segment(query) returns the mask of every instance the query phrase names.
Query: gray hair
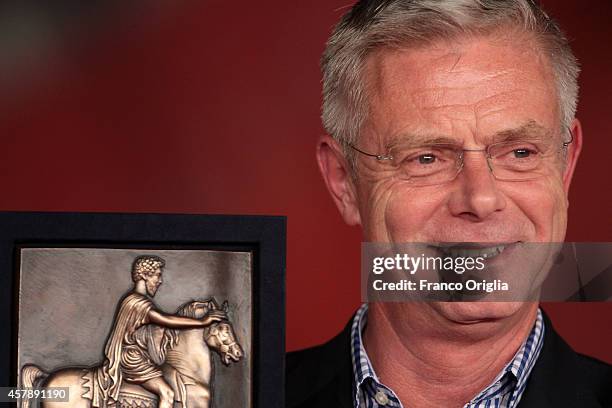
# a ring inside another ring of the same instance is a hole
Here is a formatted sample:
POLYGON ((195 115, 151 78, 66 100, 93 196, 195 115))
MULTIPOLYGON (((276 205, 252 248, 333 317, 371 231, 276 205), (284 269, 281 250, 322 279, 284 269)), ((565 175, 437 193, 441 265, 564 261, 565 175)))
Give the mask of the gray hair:
POLYGON ((322 119, 325 130, 341 144, 350 162, 354 165, 354 156, 349 144, 355 144, 368 113, 366 82, 362 76, 366 58, 376 49, 409 47, 464 35, 487 34, 506 28, 526 33, 533 36, 540 50, 548 59, 552 68, 557 93, 561 129, 569 127, 575 115, 578 93, 577 81, 579 66, 566 37, 558 25, 532 0, 361 0, 344 16, 335 28, 328 42, 321 61, 323 76, 323 96, 322 119))

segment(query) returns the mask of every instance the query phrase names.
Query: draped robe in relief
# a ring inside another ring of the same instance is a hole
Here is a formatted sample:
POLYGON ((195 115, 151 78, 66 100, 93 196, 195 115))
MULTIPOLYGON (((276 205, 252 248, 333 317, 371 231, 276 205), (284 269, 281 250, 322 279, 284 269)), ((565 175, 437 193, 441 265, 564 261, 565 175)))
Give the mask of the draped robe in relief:
POLYGON ((148 297, 132 292, 123 299, 120 305, 105 348, 105 359, 103 365, 93 370, 86 380, 84 387, 89 390, 82 396, 91 399, 92 406, 100 408, 114 407, 119 395, 120 388, 123 380, 140 383, 163 375, 159 365, 163 356, 156 355, 152 357, 149 353, 149 344, 147 340, 151 335, 151 324, 140 328, 148 323, 147 316, 154 304, 148 297))

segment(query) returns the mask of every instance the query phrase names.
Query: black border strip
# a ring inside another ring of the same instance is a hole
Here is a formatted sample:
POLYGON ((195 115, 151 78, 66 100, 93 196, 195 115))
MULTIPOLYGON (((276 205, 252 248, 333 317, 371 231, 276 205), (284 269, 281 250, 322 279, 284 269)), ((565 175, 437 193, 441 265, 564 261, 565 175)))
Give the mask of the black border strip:
POLYGON ((253 395, 254 407, 284 407, 285 286, 286 218, 279 216, 198 215, 176 214, 71 213, 36 213, 0 212, 0 327, 5 328, 0 335, 0 385, 15 385, 14 372, 16 339, 16 291, 18 284, 15 273, 19 264, 18 248, 25 246, 133 248, 140 247, 157 247, 167 249, 194 249, 253 250, 253 314, 253 395))

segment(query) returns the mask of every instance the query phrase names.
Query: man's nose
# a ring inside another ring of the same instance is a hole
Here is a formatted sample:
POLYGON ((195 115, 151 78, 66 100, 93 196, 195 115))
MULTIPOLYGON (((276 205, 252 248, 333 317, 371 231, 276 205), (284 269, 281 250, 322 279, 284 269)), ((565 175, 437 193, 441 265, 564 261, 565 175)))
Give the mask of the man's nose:
POLYGON ((464 153, 464 163, 461 171, 455 180, 456 188, 453 192, 449 202, 449 209, 453 215, 475 221, 480 221, 485 219, 492 214, 505 208, 506 204, 506 200, 503 194, 499 191, 497 182, 489 166, 485 153, 481 151, 468 151, 464 153))

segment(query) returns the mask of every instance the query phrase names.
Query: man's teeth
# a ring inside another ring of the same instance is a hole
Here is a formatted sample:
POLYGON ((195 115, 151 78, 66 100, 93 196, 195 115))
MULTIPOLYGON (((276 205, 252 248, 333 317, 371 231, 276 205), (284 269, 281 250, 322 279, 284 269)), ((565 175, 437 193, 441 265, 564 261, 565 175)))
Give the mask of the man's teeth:
POLYGON ((467 257, 474 258, 481 257, 486 259, 494 257, 500 254, 505 250, 505 246, 501 245, 499 246, 490 247, 484 248, 456 248, 451 247, 443 248, 443 251, 447 253, 450 257, 467 257))

